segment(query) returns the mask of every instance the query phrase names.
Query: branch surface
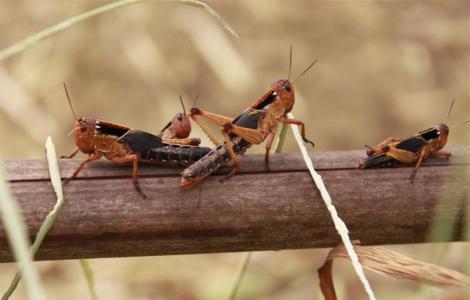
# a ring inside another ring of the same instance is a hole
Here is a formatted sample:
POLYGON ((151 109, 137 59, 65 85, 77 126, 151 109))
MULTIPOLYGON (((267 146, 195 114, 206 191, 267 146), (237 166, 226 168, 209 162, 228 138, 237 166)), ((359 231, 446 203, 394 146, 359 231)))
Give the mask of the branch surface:
MULTIPOLYGON (((250 155, 241 157, 241 171, 230 180, 220 183, 223 174, 210 177, 198 187, 189 191, 183 191, 179 187, 181 169, 144 164, 140 171, 140 183, 148 197, 145 201, 136 192, 131 180, 131 167, 115 165, 104 160, 91 164, 84 169, 78 178, 64 186, 65 206, 36 256, 38 260, 178 254, 330 247, 336 246, 340 241, 318 192, 314 187, 300 154, 272 154, 270 173, 265 170, 264 155, 250 155)), ((419 171, 412 185, 409 180, 411 168, 364 170, 356 169, 356 165, 364 155, 364 151, 310 152, 315 165, 324 179, 341 217, 348 225, 352 239, 361 241, 363 245, 414 243, 425 242, 434 219, 435 212, 439 210, 439 226, 453 225, 450 240, 463 240, 464 214, 469 195, 468 175, 468 163, 461 148, 452 148, 453 155, 449 160, 429 159, 419 171)), ((55 205, 55 195, 51 185, 46 160, 5 161, 11 188, 23 211, 23 215, 30 233, 36 233, 42 221, 55 205)), ((0 262, 11 262, 12 258, 6 239, 4 227, 0 223, 0 262)), ((68 177, 79 164, 80 160, 60 160, 61 176, 68 177)), ((448 237, 444 237, 433 241, 447 241, 448 237)))

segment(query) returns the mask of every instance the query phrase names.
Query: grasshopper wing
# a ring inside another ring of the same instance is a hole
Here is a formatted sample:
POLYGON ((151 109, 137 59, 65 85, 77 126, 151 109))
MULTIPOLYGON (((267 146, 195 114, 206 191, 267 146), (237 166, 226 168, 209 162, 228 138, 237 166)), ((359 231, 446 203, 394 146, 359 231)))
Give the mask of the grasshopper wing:
POLYGON ((133 152, 140 153, 152 149, 162 147, 163 143, 161 138, 152 134, 143 131, 135 130, 131 130, 121 138, 121 141, 127 145, 133 152))
POLYGON ((395 148, 415 153, 419 151, 421 148, 427 144, 426 140, 425 140, 420 136, 414 136, 416 137, 411 137, 404 140, 395 145, 395 148))
POLYGON ((382 168, 390 168, 397 167, 401 165, 402 165, 399 161, 383 153, 380 154, 371 156, 364 159, 361 165, 361 168, 365 169, 382 168))
POLYGON ((253 129, 257 129, 258 125, 258 121, 266 116, 266 110, 247 109, 233 120, 232 123, 238 126, 253 129))

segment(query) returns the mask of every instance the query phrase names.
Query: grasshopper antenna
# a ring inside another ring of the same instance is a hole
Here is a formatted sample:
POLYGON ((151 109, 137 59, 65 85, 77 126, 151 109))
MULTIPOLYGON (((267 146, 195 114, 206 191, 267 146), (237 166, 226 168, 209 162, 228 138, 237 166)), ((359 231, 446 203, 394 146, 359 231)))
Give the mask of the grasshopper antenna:
POLYGON ((465 121, 459 124, 453 126, 452 129, 454 129, 454 128, 468 124, 470 124, 470 120, 466 120, 468 121, 465 121))
POLYGON ((65 82, 63 82, 64 89, 68 100, 69 105, 76 121, 78 120, 78 118, 74 110, 73 105, 72 105, 70 96, 68 91, 67 86, 65 82))
POLYGON ((291 72, 292 66, 292 43, 290 46, 290 54, 289 67, 288 80, 290 81, 291 72))
POLYGON ((445 123, 447 124, 452 110, 454 105, 455 100, 455 96, 452 100, 448 113, 446 118, 446 122, 445 123))
POLYGON ((200 96, 200 94, 198 94, 195 98, 192 104, 192 107, 196 107, 195 106, 200 96))
POLYGON ((300 73, 294 81, 293 83, 294 83, 310 70, 316 63, 318 60, 319 59, 315 59, 302 73, 300 73))
POLYGON ((179 95, 180 102, 182 106, 184 114, 185 116, 186 114, 186 112, 183 100, 181 95, 179 95))

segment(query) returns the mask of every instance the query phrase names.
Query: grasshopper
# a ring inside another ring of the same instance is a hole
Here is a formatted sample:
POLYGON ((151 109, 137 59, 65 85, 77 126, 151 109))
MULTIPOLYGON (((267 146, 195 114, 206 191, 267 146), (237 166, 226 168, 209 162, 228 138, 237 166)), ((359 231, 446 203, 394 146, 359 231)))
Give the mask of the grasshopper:
MULTIPOLYGON (((127 163, 132 163, 133 167, 132 177, 135 188, 142 197, 146 197, 138 182, 138 163, 143 162, 173 164, 187 166, 193 163, 211 151, 210 148, 194 146, 200 143, 199 139, 188 138, 191 129, 189 120, 186 114, 178 113, 163 129, 159 136, 110 122, 99 120, 92 117, 86 117, 78 118, 73 108, 67 88, 64 83, 65 90, 69 104, 76 121, 72 132, 77 148, 69 155, 60 158, 73 158, 79 151, 89 156, 83 161, 69 178, 65 180, 67 182, 76 177, 85 165, 104 157, 118 164, 127 163)), ((181 97, 180 98, 184 111, 184 106, 181 97)))
MULTIPOLYGON (((413 136, 402 140, 396 137, 387 138, 376 146, 372 147, 366 145, 367 149, 366 153, 368 157, 362 161, 358 166, 363 169, 406 166, 415 165, 410 177, 412 183, 423 161, 430 156, 448 158, 452 155, 450 152, 442 150, 445 146, 448 140, 449 130, 447 123, 455 101, 453 98, 450 106, 445 123, 440 123, 430 128, 419 132, 413 136)), ((462 125, 468 123, 468 121, 458 125, 462 125)))
POLYGON ((183 171, 181 185, 182 189, 189 189, 195 186, 223 165, 233 162, 232 169, 227 178, 235 174, 239 167, 238 154, 242 154, 253 144, 260 144, 265 142, 265 160, 266 166, 269 170, 269 153, 279 124, 294 124, 300 126, 303 140, 314 147, 314 143, 305 137, 305 126, 302 121, 288 118, 287 114, 292 110, 295 102, 295 82, 309 70, 317 61, 310 64, 294 81, 290 80, 292 60, 292 46, 290 52, 290 63, 288 79, 282 79, 273 83, 266 93, 235 118, 219 115, 192 107, 189 114, 190 118, 196 122, 210 139, 216 148, 198 161, 183 171), (223 142, 219 142, 200 118, 204 119, 220 127, 223 142))

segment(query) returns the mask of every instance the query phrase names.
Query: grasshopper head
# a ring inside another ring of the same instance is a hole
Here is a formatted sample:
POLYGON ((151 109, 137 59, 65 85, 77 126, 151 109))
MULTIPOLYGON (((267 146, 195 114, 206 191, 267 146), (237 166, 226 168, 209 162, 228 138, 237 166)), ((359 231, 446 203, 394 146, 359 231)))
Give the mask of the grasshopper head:
POLYGON ((274 83, 271 87, 273 91, 277 96, 281 103, 286 113, 290 112, 292 109, 295 102, 294 82, 293 84, 293 82, 287 79, 281 79, 274 83))
MULTIPOLYGON (((192 113, 194 108, 193 107, 188 115, 187 113, 181 95, 179 97, 181 105, 183 109, 183 113, 180 112, 176 114, 170 122, 164 127, 162 131, 165 138, 169 138, 174 139, 174 138, 183 139, 188 138, 191 132, 191 125, 189 115, 193 114, 192 113)), ((196 97, 195 100, 196 101, 198 97, 196 97)))
POLYGON ((449 128, 446 124, 442 123, 440 123, 436 126, 438 130, 441 135, 446 135, 446 137, 449 133, 449 128))
POLYGON ((442 149, 446 144, 448 138, 449 132, 449 126, 443 123, 440 123, 436 125, 437 130, 438 128, 439 134, 439 149, 442 149))
POLYGON ((183 139, 189 137, 189 136, 191 132, 191 125, 189 117, 186 114, 182 113, 177 113, 171 121, 171 124, 169 128, 169 132, 170 130, 174 138, 183 139))
POLYGON ((84 117, 79 119, 75 122, 74 131, 74 136, 75 142, 78 148, 84 153, 92 153, 94 150, 94 139, 97 127, 96 119, 88 117, 84 117))

